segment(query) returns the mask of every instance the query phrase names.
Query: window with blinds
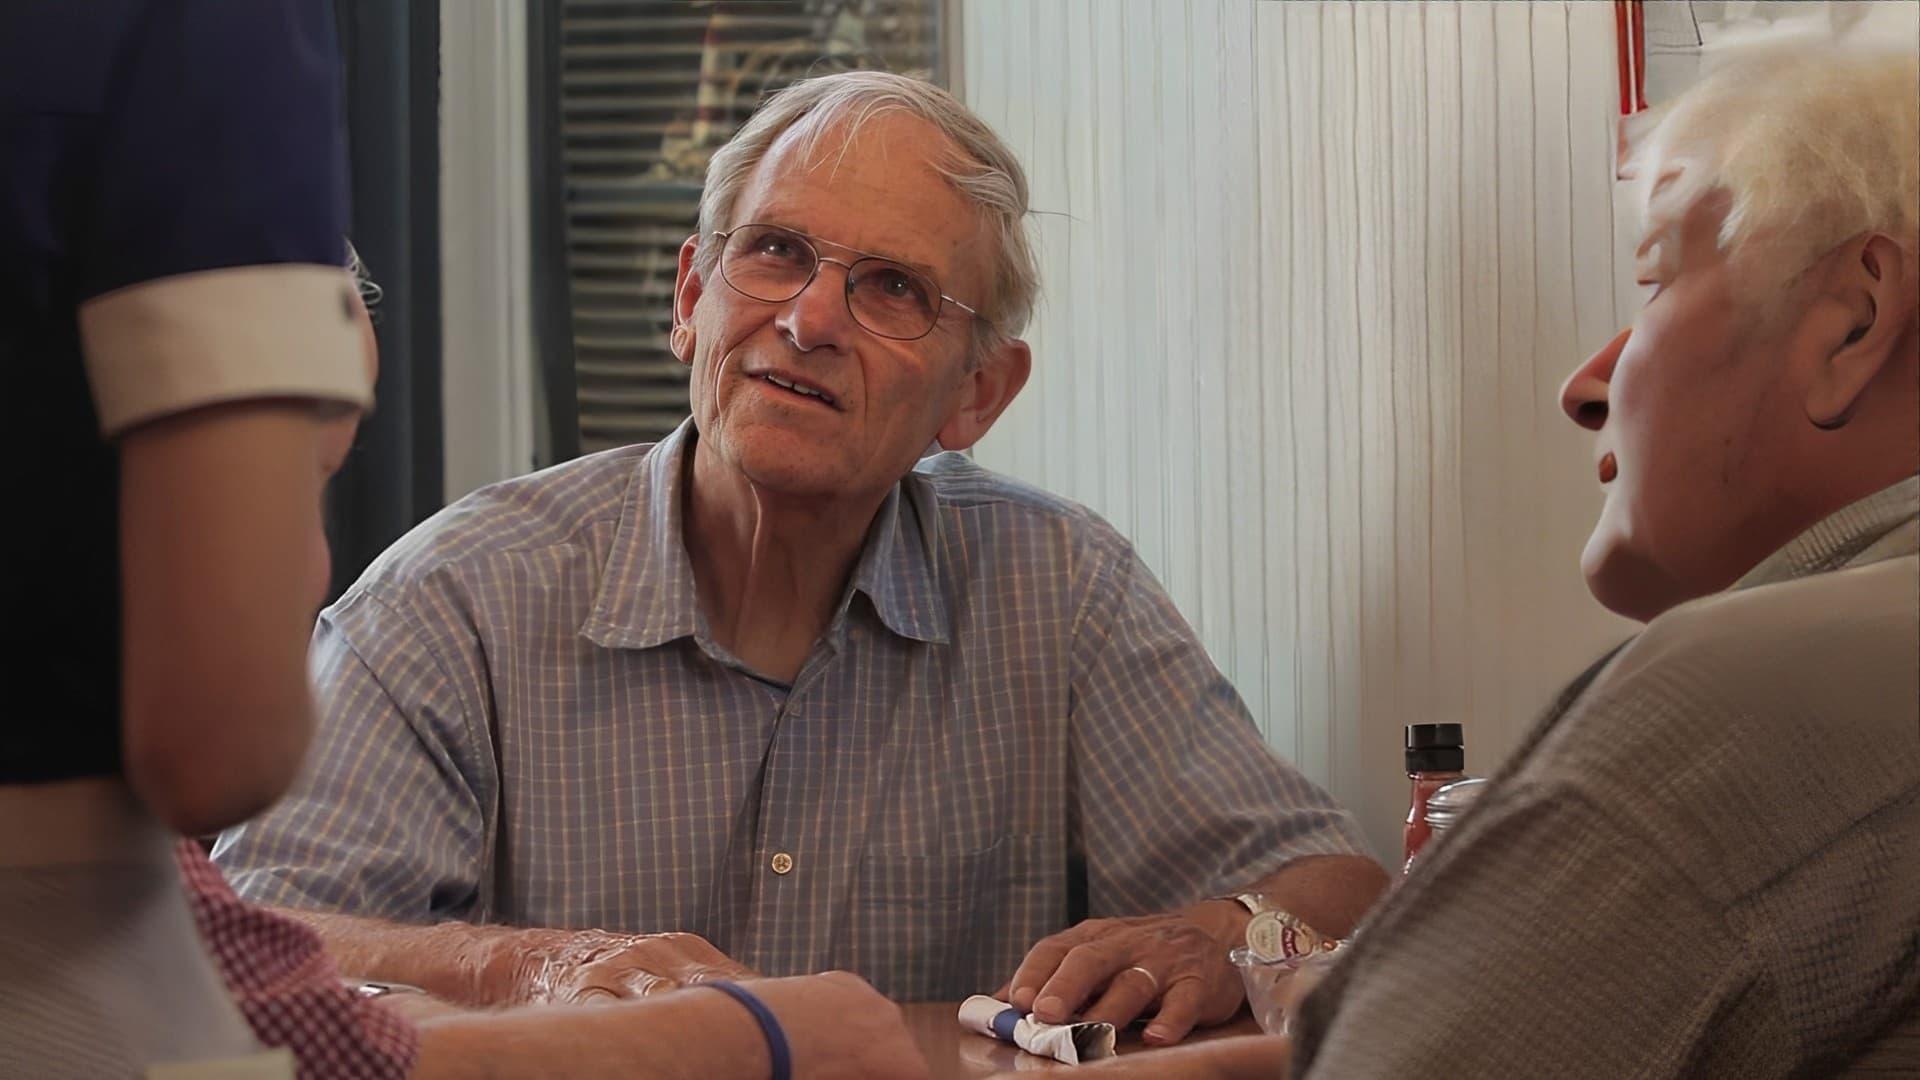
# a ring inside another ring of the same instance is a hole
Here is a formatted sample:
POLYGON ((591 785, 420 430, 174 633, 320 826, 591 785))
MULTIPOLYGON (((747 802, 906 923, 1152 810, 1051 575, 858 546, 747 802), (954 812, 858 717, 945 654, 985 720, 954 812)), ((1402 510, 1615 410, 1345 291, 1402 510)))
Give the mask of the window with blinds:
POLYGON ((688 413, 687 375, 666 349, 677 250, 694 228, 706 162, 769 93, 808 75, 853 68, 879 68, 943 79, 941 0, 551 0, 545 31, 534 36, 535 95, 545 94, 550 131, 533 152, 558 155, 558 170, 545 163, 552 184, 535 184, 536 198, 556 199, 560 206, 534 207, 534 217, 556 225, 563 241, 552 246, 567 290, 539 289, 566 319, 542 318, 541 325, 567 339, 571 379, 547 379, 551 402, 576 401, 574 414, 559 406, 548 413, 556 429, 573 422, 578 430, 552 432, 556 456, 654 440, 674 429, 688 413))

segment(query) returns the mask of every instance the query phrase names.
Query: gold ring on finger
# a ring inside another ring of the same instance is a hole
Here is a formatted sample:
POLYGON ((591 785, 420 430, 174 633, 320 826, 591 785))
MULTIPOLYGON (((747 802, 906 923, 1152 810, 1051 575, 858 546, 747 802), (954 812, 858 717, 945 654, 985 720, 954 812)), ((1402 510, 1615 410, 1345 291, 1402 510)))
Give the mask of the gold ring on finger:
POLYGON ((1127 971, 1138 972, 1148 979, 1155 993, 1158 994, 1161 988, 1158 978, 1149 970, 1139 965, 1133 965, 1126 969, 1127 971))

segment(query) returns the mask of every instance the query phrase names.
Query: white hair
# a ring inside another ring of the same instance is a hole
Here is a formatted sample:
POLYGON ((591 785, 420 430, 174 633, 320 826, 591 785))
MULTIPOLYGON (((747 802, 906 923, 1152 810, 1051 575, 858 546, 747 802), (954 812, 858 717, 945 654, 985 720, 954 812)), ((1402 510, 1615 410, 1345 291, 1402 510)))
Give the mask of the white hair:
POLYGON ((1025 221, 1029 210, 1027 181, 1018 160, 989 127, 944 89, 923 80, 880 71, 857 70, 801 80, 771 96, 709 162, 698 218, 702 244, 697 263, 703 274, 710 273, 718 255, 717 245, 707 242, 715 231, 732 227, 734 206, 756 167, 776 141, 790 131, 805 139, 808 154, 827 131, 836 131, 848 146, 865 122, 888 112, 903 112, 929 123, 951 143, 953 154, 931 165, 978 209, 992 240, 988 295, 979 303, 971 358, 976 359, 1006 338, 1019 335, 1030 318, 1038 289, 1038 275, 1025 221))
POLYGON ((1920 252, 1920 52, 1912 12, 1893 11, 1894 19, 1798 21, 1763 34, 1749 34, 1705 55, 1706 77, 1672 102, 1627 124, 1632 153, 1623 174, 1633 181, 1648 233, 1678 221, 1704 196, 1724 191, 1730 204, 1717 241, 1722 251, 1763 255, 1750 261, 1773 277, 1759 293, 1783 287, 1832 247, 1865 232, 1882 233, 1911 252, 1920 252))

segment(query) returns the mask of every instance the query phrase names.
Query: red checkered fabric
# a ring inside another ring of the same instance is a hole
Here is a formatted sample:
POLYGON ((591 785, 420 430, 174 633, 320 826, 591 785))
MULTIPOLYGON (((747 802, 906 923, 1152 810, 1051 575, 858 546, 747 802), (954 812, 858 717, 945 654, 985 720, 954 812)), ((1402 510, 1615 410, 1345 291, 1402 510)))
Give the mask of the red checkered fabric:
POLYGON ((175 852, 196 926, 239 1008, 257 1038, 271 1048, 287 1047, 295 1055, 301 1080, 384 1080, 406 1077, 418 1055, 418 1034, 411 1023, 347 989, 316 934, 305 925, 240 900, 194 841, 182 839, 175 852))

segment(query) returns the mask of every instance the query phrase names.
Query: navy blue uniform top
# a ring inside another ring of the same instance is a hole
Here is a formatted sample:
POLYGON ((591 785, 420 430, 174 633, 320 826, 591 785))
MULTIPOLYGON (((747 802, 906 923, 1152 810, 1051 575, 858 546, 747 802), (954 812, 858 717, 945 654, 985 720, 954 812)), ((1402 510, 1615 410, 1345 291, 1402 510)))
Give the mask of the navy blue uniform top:
POLYGON ((3 0, 0 4, 0 370, 6 381, 5 596, 0 646, 8 699, 0 726, 0 784, 110 775, 120 770, 120 623, 116 435, 151 420, 214 402, 289 395, 362 401, 366 388, 343 270, 347 180, 337 53, 330 0, 3 0))

